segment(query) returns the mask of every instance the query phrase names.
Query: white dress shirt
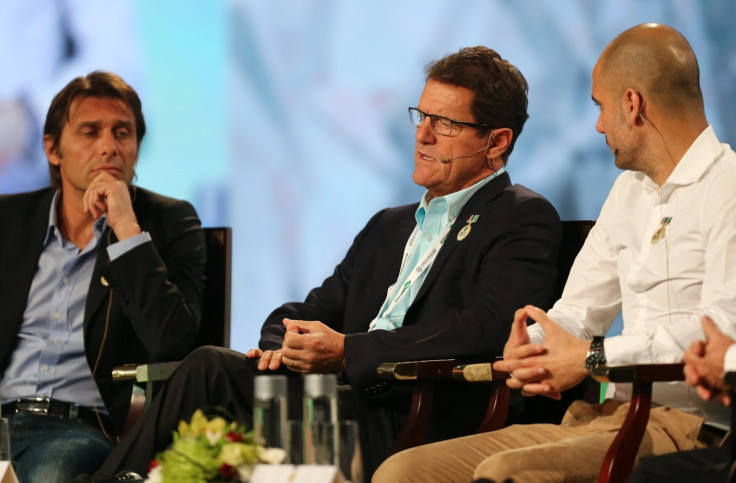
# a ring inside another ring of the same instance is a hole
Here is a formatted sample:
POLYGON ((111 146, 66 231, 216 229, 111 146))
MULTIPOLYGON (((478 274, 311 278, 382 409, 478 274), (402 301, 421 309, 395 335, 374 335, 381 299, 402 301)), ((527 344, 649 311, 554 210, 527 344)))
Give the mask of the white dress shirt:
MULTIPOLYGON (((704 338, 700 321, 701 315, 709 315, 723 332, 736 339, 736 155, 729 146, 720 143, 709 125, 687 151, 661 188, 642 172, 626 171, 618 177, 597 220, 573 266, 562 296, 548 315, 568 332, 581 339, 589 339, 594 335, 605 335, 620 310, 623 316, 623 334, 605 339, 605 354, 609 364, 679 362, 692 340, 704 338), (664 236, 654 236, 663 226, 664 236)), ((703 403, 681 383, 668 386, 666 395, 655 387, 654 400, 676 407, 688 409, 703 403), (673 386, 678 386, 678 394, 672 394, 673 386)), ((533 342, 543 342, 544 332, 536 323, 528 329, 533 342)), ((615 397, 628 398, 626 385, 608 389, 615 397)))

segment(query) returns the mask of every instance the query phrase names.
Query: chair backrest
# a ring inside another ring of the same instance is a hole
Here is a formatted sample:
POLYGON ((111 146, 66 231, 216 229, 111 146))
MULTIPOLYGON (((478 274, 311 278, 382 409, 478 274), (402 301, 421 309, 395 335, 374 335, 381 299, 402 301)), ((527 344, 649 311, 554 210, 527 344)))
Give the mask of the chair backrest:
POLYGON ((232 229, 228 227, 205 227, 204 231, 207 256, 205 271, 206 278, 202 309, 202 319, 199 333, 195 346, 212 345, 229 348, 230 342, 231 275, 232 229))
POLYGON ((554 301, 560 298, 570 272, 571 268, 576 257, 583 245, 590 231, 596 222, 592 220, 571 220, 569 221, 562 221, 563 234, 558 259, 558 271, 555 286, 554 301))
MULTIPOLYGON (((559 424, 568 407, 573 401, 582 399, 591 403, 599 403, 600 395, 600 384, 590 378, 586 378, 586 380, 574 387, 563 392, 561 400, 554 400, 542 397, 524 398, 515 393, 512 397, 517 398, 517 412, 508 416, 507 424, 518 424, 541 423, 559 424), (523 403, 519 403, 520 398, 523 403)), ((563 233, 558 261, 558 271, 555 286, 554 301, 560 298, 574 261, 595 222, 591 220, 562 221, 563 233)))

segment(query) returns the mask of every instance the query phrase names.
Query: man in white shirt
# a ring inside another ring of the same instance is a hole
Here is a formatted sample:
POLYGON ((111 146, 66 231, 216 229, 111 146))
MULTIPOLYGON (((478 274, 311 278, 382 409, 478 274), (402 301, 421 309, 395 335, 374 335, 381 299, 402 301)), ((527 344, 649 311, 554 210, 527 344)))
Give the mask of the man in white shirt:
MULTIPOLYGON (((681 361, 686 346, 703 335, 698 319, 707 314, 723 332, 736 336, 736 265, 727 258, 736 250, 735 208, 736 153, 718 141, 705 117, 696 57, 685 37, 666 25, 644 24, 623 32, 606 47, 593 71, 592 99, 601 109, 596 129, 605 135, 618 167, 626 170, 616 181, 596 223, 574 265, 563 296, 548 313, 529 305, 517 311, 503 359, 495 368, 512 373, 508 384, 526 394, 559 398, 560 392, 583 381, 591 367, 607 360, 614 364, 681 361), (623 335, 602 340, 619 311, 624 315, 623 335), (528 318, 537 323, 527 329, 528 318)), ((373 481, 467 481, 474 479, 529 481, 595 481, 604 456, 628 410, 626 387, 608 387, 614 398, 600 405, 573 402, 561 425, 513 426, 502 430, 411 449, 387 460, 377 472, 373 481)), ((695 415, 663 407, 653 410, 638 456, 702 447, 699 436, 703 418, 723 422, 727 419, 720 405, 703 403, 695 415)), ((685 409, 699 398, 690 397, 685 384, 654 387, 654 401, 685 409)))

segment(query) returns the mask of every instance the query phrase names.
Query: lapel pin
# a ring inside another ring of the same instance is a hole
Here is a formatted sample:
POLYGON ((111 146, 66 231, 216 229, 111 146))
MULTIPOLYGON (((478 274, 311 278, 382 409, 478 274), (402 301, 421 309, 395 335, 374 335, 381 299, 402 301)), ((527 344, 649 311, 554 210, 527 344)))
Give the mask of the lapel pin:
POLYGON ((457 240, 460 241, 464 240, 468 235, 470 233, 472 224, 476 222, 479 219, 479 215, 470 215, 467 220, 467 224, 460 230, 457 236, 457 240))
POLYGON ((672 217, 664 217, 660 223, 660 225, 653 235, 651 239, 651 244, 656 244, 664 238, 665 234, 665 229, 668 224, 672 221, 672 217))

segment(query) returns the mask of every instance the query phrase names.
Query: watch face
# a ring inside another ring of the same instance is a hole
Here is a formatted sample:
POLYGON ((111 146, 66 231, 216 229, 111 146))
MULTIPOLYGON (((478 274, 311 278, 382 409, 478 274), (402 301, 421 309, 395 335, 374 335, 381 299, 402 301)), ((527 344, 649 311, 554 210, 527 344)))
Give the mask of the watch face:
POLYGON ((597 367, 606 363, 605 355, 600 352, 595 352, 588 354, 586 360, 585 367, 588 372, 594 371, 597 367))

